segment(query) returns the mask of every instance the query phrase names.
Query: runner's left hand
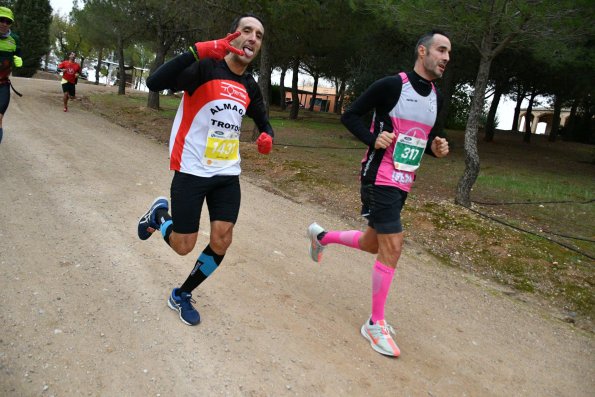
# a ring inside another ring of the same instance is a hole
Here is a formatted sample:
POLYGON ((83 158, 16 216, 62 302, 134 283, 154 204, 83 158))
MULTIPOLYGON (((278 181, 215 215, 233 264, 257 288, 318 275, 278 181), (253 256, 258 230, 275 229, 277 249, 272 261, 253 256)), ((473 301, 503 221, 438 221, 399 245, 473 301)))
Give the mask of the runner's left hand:
POLYGON ((444 138, 439 137, 435 137, 431 145, 431 149, 435 156, 439 158, 442 157, 446 156, 449 152, 449 148, 448 141, 444 138))
POLYGON ((262 154, 268 154, 271 152, 273 144, 273 140, 271 136, 265 132, 262 132, 258 138, 256 142, 258 149, 258 151, 262 154))
POLYGON ((16 55, 14 55, 13 58, 13 62, 16 68, 17 67, 22 67, 23 63, 22 58, 16 55))

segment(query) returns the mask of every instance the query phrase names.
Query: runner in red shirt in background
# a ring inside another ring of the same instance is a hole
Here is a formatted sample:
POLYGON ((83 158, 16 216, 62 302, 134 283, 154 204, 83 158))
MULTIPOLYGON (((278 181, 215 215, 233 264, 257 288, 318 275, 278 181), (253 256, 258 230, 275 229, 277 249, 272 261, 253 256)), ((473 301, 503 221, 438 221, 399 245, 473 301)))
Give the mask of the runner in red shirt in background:
POLYGON ((68 112, 68 102, 69 98, 75 99, 75 86, 78 81, 78 77, 81 71, 81 68, 79 64, 75 62, 75 52, 70 52, 69 59, 62 62, 58 65, 58 69, 63 70, 63 74, 61 82, 64 95, 63 99, 64 105, 64 112, 68 112))

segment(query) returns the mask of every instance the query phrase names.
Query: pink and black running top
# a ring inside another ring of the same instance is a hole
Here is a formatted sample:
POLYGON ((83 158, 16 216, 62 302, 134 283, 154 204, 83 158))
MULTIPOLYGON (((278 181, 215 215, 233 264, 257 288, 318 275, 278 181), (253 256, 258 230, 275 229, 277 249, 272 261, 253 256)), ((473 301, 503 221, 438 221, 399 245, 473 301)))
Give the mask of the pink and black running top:
POLYGON ((397 187, 404 191, 409 192, 414 181, 416 171, 419 166, 424 152, 433 155, 430 148, 435 135, 432 131, 441 103, 441 98, 432 82, 424 79, 415 72, 409 72, 383 78, 372 84, 351 106, 342 116, 342 122, 352 133, 369 147, 362 161, 360 176, 362 184, 371 184, 397 187), (396 138, 388 148, 376 150, 373 145, 379 133, 384 130, 395 132, 396 138), (362 117, 372 111, 375 111, 370 129, 365 126, 362 117))
POLYGON ((273 137, 273 131, 268 119, 260 90, 253 77, 246 73, 240 76, 233 73, 224 60, 207 59, 196 61, 192 53, 185 53, 173 59, 156 70, 147 80, 147 85, 153 92, 168 89, 184 92, 173 123, 169 141, 170 161, 170 169, 202 177, 210 177, 216 175, 239 175, 241 171, 240 165, 239 140, 243 117, 247 115, 253 119, 261 132, 266 132, 273 137))

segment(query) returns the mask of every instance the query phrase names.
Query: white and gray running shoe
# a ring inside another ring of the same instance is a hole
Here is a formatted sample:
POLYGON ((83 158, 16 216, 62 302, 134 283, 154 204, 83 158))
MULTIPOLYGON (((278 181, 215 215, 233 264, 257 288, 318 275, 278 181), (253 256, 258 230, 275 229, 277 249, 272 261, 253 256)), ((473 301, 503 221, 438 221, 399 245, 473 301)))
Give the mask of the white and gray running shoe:
POLYGON ((322 258, 322 254, 325 248, 318 239, 319 234, 325 231, 321 226, 314 222, 308 227, 307 231, 307 235, 310 240, 310 244, 309 251, 311 258, 314 262, 320 262, 322 258))

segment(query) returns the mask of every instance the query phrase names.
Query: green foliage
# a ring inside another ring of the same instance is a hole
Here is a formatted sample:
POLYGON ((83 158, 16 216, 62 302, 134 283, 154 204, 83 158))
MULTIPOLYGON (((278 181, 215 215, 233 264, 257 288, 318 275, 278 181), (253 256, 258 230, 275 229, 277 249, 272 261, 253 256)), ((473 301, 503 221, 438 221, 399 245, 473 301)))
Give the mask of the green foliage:
POLYGON ((150 51, 147 47, 141 44, 134 44, 126 49, 124 53, 128 64, 138 67, 147 68, 154 58, 154 53, 150 51))
POLYGON ((450 106, 445 128, 464 130, 467 124, 471 102, 471 96, 469 89, 466 85, 458 85, 455 90, 451 98, 450 106))
POLYGON ((584 101, 588 102, 582 105, 584 106, 577 112, 573 122, 567 124, 562 130, 561 134, 564 140, 591 144, 595 143, 595 122, 592 117, 595 113, 595 109, 593 109, 593 105, 587 101, 591 98, 587 97, 584 101))
MULTIPOLYGON (((299 60, 301 69, 339 84, 347 80, 347 100, 356 98, 376 79, 412 68, 414 45, 420 34, 432 28, 444 29, 449 34, 454 47, 448 69, 455 74, 448 88, 468 84, 474 87, 481 55, 492 52, 489 58, 494 60, 488 76, 482 75, 493 86, 495 79, 522 80, 528 91, 533 84, 539 86, 540 95, 555 95, 563 99, 565 108, 576 98, 580 99, 579 113, 588 107, 585 98, 592 97, 595 78, 592 69, 594 53, 592 39, 594 32, 592 0, 535 1, 473 0, 458 2, 447 0, 389 0, 378 2, 363 0, 286 0, 230 0, 198 2, 191 0, 86 0, 70 14, 77 32, 94 48, 113 49, 129 28, 138 27, 142 33, 124 43, 126 63, 131 63, 131 48, 140 45, 155 53, 152 70, 196 41, 209 40, 225 35, 233 18, 243 12, 253 12, 263 18, 266 32, 265 37, 268 59, 262 65, 274 68, 286 67, 295 59, 299 60), (493 48, 480 50, 482 42, 491 43, 493 48), (483 41, 484 34, 491 29, 494 36, 483 41)), ((469 95, 459 92, 454 96, 447 127, 462 128, 466 126, 471 107, 469 95)), ((594 139, 587 112, 579 114, 576 128, 565 135, 565 139, 576 139, 584 142, 594 139)), ((473 112, 475 120, 485 118, 481 104, 473 112)), ((263 76, 267 73, 256 59, 253 69, 263 76)), ((278 103, 279 95, 273 94, 268 101, 278 103)), ((132 63, 139 65, 144 62, 134 59, 132 63)), ((75 39, 67 39, 66 44, 74 43, 75 39)))
MULTIPOLYGON (((59 59, 67 59, 69 53, 73 51, 77 54, 77 58, 82 59, 88 58, 92 52, 92 45, 86 36, 81 33, 80 24, 76 24, 73 19, 66 18, 58 14, 53 14, 52 21, 50 26, 49 35, 52 49, 59 59)), ((75 15, 77 11, 75 9, 72 14, 75 15)))
POLYGON ((366 44, 354 51, 360 51, 349 63, 349 73, 352 77, 349 82, 349 86, 348 93, 351 100, 355 99, 375 81, 386 76, 394 75, 402 71, 408 71, 412 69, 413 63, 412 55, 415 46, 416 38, 402 34, 394 27, 386 26, 383 30, 373 31, 367 36, 366 44), (386 36, 394 38, 391 40, 386 40, 386 36))
POLYGON ((48 0, 17 0, 14 5, 13 11, 15 16, 15 23, 13 27, 14 31, 19 35, 21 47, 21 56, 23 59, 23 67, 13 69, 13 74, 18 76, 31 77, 36 72, 40 65, 40 60, 47 52, 49 48, 49 28, 51 21, 51 15, 52 9, 48 0))
MULTIPOLYGON (((446 122, 446 128, 460 130, 465 130, 469 116, 470 109, 473 96, 470 87, 466 84, 458 84, 451 98, 450 106, 446 122)), ((485 127, 487 123, 488 113, 488 109, 485 107, 479 117, 479 125, 485 127)), ((497 115, 494 119, 494 125, 498 125, 498 118, 497 115)))
POLYGON ((83 9, 73 9, 71 14, 73 22, 81 34, 92 48, 98 49, 103 48, 110 49, 114 49, 116 45, 116 37, 112 29, 105 22, 104 16, 108 11, 103 5, 97 2, 88 2, 83 9))
POLYGON ((66 32, 69 28, 69 23, 67 19, 57 14, 54 14, 49 28, 50 48, 56 55, 60 60, 66 59, 70 51, 75 51, 75 49, 69 50, 67 47, 66 32))

